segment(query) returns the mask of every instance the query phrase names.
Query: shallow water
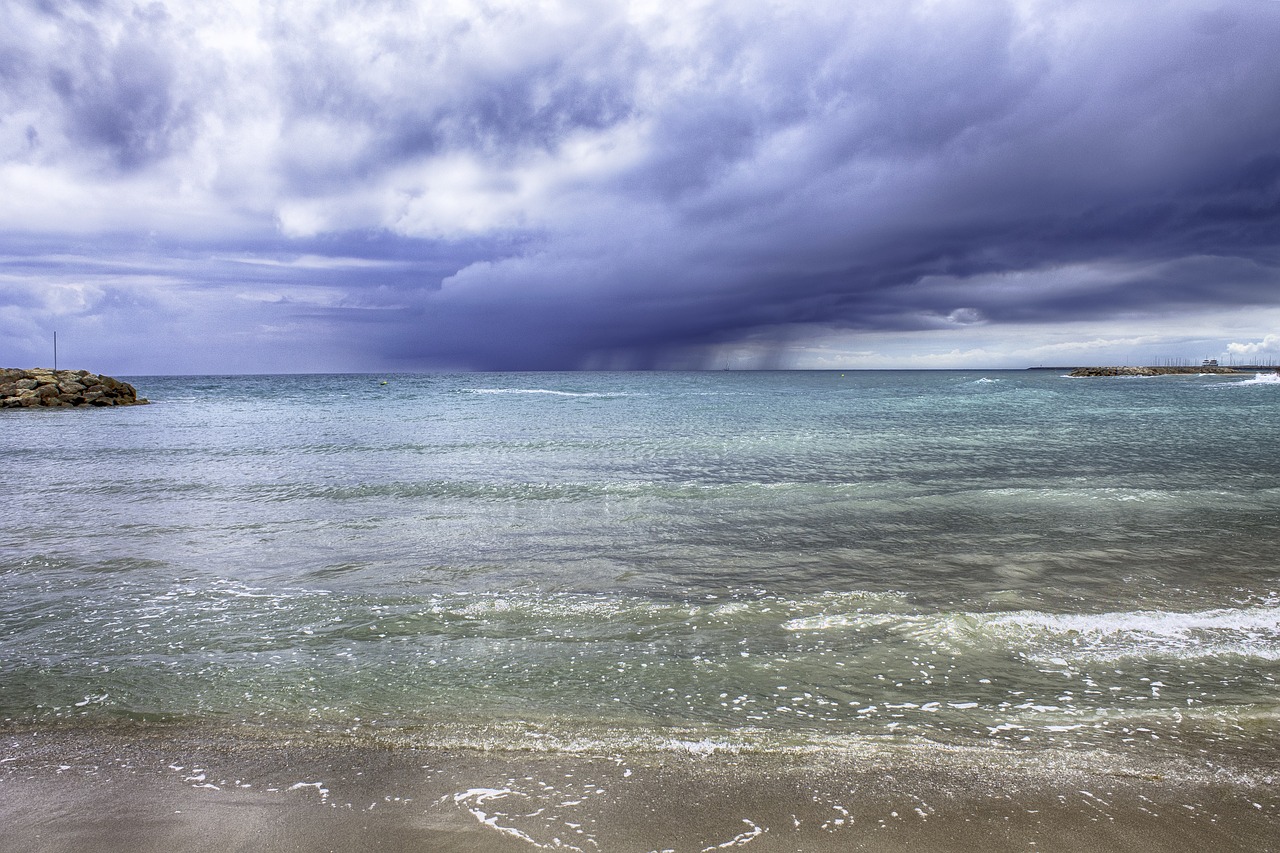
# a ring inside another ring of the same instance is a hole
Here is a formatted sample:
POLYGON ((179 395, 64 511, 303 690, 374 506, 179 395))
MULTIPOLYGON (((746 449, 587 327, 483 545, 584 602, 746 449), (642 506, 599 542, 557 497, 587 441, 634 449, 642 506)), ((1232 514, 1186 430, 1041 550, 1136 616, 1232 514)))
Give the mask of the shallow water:
POLYGON ((13 729, 52 724, 89 727, 129 720, 262 725, 298 736, 343 733, 414 746, 495 746, 558 752, 641 749, 780 751, 855 745, 867 739, 1186 756, 1272 750, 1280 741, 1280 545, 1280 383, 1221 376, 1073 380, 1045 371, 986 372, 465 374, 461 375, 131 378, 153 405, 126 409, 0 413, 0 445, 9 471, 0 483, 0 717, 13 729))

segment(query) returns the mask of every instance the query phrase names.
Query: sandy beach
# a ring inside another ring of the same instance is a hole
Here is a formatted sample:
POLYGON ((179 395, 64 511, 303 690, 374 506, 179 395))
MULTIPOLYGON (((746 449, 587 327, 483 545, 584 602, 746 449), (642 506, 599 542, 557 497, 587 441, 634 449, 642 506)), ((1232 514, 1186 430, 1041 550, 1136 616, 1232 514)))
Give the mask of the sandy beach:
POLYGON ((1264 766, 1240 773, 1215 765, 1118 763, 1100 770, 1093 757, 1049 751, 995 752, 887 745, 803 755, 656 752, 636 755, 573 755, 499 751, 393 749, 355 744, 313 744, 147 726, 133 731, 6 734, 0 769, 0 820, 6 828, 0 848, 6 851, 149 851, 208 850, 312 851, 369 850, 446 852, 557 849, 592 851, 826 851, 849 850, 1264 851, 1277 849, 1280 801, 1264 766))

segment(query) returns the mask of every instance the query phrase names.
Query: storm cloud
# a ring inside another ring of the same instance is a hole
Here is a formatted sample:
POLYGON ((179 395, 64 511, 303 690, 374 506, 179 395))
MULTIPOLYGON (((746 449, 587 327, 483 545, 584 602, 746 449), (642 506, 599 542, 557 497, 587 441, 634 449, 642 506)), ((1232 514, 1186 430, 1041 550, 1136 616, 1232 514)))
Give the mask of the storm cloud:
POLYGON ((884 366, 1004 366, 1256 355, 1269 352, 1280 322, 1280 3, 1264 0, 1128 3, 1055 0, 849 3, 397 2, 1 2, 0 57, 0 363, 43 364, 53 330, 72 361, 115 372, 884 366))

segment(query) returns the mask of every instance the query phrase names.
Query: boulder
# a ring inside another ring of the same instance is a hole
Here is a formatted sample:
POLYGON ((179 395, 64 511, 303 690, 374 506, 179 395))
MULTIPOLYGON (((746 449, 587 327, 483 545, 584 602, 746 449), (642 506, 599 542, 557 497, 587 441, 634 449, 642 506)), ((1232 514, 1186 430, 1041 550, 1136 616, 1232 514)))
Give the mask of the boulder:
POLYGON ((0 368, 0 409, 44 407, 94 407, 147 404, 147 399, 138 397, 136 389, 127 382, 85 370, 67 370, 0 368))

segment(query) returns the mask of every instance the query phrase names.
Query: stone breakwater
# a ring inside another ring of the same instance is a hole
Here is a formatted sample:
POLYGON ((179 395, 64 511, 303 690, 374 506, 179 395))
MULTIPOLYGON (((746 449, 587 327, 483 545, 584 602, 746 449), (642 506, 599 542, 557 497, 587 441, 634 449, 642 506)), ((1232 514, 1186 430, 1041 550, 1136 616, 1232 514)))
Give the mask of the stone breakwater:
POLYGON ((1230 367, 1143 367, 1122 366, 1118 367, 1085 367, 1073 369, 1069 375, 1073 377, 1135 376, 1188 375, 1213 374, 1236 374, 1240 372, 1230 367))
POLYGON ((130 384, 104 375, 94 374, 84 370, 53 370, 44 368, 24 369, 0 368, 0 408, 114 406, 144 404, 149 401, 138 397, 136 389, 130 384))

